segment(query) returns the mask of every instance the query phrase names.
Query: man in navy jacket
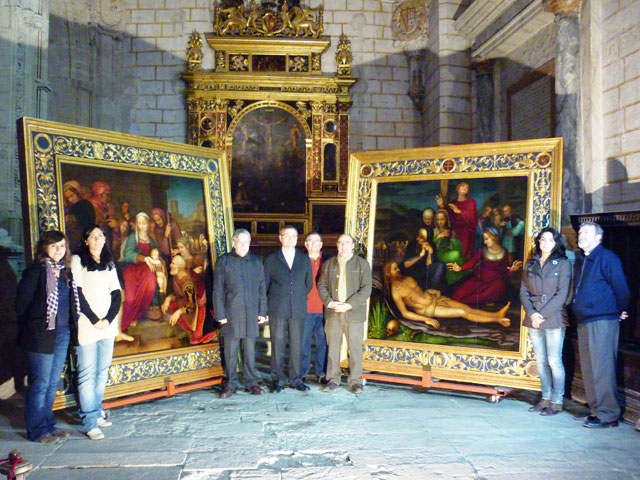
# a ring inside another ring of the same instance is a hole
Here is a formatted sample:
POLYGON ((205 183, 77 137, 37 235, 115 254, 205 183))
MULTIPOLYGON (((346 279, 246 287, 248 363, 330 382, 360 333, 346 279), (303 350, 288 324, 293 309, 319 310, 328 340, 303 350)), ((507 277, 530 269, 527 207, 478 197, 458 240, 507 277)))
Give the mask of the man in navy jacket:
POLYGON ((307 306, 307 297, 313 283, 311 262, 306 254, 295 248, 299 236, 294 226, 286 225, 280 231, 279 239, 282 247, 271 253, 264 260, 265 285, 267 294, 269 323, 271 328, 272 353, 271 362, 272 392, 282 392, 286 381, 284 369, 287 339, 290 347, 289 366, 290 387, 300 391, 306 391, 310 389, 303 381, 304 372, 301 371, 301 350, 304 324, 307 306))
POLYGON ((617 427, 620 409, 617 399, 616 364, 619 333, 619 322, 627 318, 626 310, 630 299, 630 293, 620 260, 615 254, 601 245, 603 230, 598 224, 591 222, 583 222, 580 227, 578 235, 578 245, 585 254, 576 263, 576 272, 575 291, 572 310, 578 321, 578 339, 581 369, 586 398, 591 412, 582 425, 589 428, 602 428, 617 427))

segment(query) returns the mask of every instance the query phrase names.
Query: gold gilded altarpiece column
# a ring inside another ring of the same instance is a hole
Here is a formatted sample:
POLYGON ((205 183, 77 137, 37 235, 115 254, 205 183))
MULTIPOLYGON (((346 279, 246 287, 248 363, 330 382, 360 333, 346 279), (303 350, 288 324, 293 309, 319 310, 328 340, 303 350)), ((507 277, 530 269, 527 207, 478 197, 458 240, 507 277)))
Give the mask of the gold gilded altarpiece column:
POLYGON ((193 32, 189 41, 187 71, 183 73, 188 104, 188 143, 225 151, 231 178, 231 192, 236 226, 247 227, 260 240, 268 242, 284 223, 293 223, 301 233, 323 225, 320 211, 329 212, 341 222, 344 217, 348 172, 349 111, 352 104, 350 89, 357 80, 351 74, 351 46, 346 36, 341 36, 336 51, 337 72, 333 74, 322 74, 322 55, 331 44, 329 37, 323 36, 323 8, 309 9, 296 6, 291 8, 285 3, 278 7, 261 7, 254 2, 248 7, 241 6, 226 8, 215 6, 213 32, 203 35, 215 56, 215 71, 202 70, 203 40, 199 33, 193 32))

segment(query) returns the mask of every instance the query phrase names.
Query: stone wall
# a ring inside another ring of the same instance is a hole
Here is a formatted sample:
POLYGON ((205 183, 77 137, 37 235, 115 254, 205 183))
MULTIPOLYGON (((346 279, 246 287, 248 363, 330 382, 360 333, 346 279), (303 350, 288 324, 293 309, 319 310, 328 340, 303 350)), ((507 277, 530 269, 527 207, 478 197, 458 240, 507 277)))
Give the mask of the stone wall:
MULTIPOLYGON (((47 97, 49 89, 47 81, 48 68, 46 55, 41 55, 47 45, 48 31, 48 3, 34 0, 19 2, 3 2, 0 6, 0 247, 7 247, 12 252, 21 249, 22 237, 20 179, 18 155, 16 120, 23 116, 47 116, 47 97)), ((16 263, 12 261, 12 267, 21 266, 21 262, 16 263)))
POLYGON ((602 210, 606 211, 636 209, 640 208, 640 22, 640 1, 621 1, 601 0, 601 37, 602 45, 601 54, 602 72, 601 76, 602 108, 602 134, 603 138, 602 157, 594 155, 592 162, 600 164, 604 164, 602 170, 605 174, 598 177, 594 176, 590 191, 597 193, 601 191, 602 210))
POLYGON ((65 123, 125 132, 129 132, 131 106, 135 100, 134 78, 128 68, 123 65, 130 42, 124 30, 127 13, 123 6, 102 0, 83 4, 85 8, 79 8, 79 2, 64 0, 50 0, 48 59, 53 67, 49 73, 50 94, 48 119, 65 123))
MULTIPOLYGON (((310 3, 311 8, 324 3, 325 34, 331 37, 332 47, 322 56, 323 72, 335 72, 335 48, 340 34, 345 33, 351 41, 354 61, 353 74, 360 79, 353 90, 354 95, 351 116, 351 151, 411 147, 421 145, 420 116, 408 96, 408 71, 406 59, 399 48, 394 47, 390 25, 392 4, 388 1, 372 0, 316 0, 310 3)), ((130 133, 183 142, 186 138, 186 107, 183 93, 184 85, 179 75, 184 71, 188 36, 195 30, 201 33, 212 32, 213 16, 213 0, 127 0, 128 20, 125 29, 127 36, 122 67, 129 69, 135 81, 126 86, 126 93, 135 97, 131 113, 130 133)), ((205 45, 203 69, 213 69, 214 52, 205 45)))
POLYGON ((439 112, 439 122, 438 145, 470 143, 472 138, 471 132, 470 73, 470 67, 469 42, 454 28, 454 19, 460 8, 468 2, 457 0, 433 0, 432 5, 437 4, 438 8, 439 47, 437 54, 439 61, 439 91, 437 108, 439 112))
MULTIPOLYGON (((539 32, 526 43, 509 53, 507 57, 500 59, 499 77, 498 84, 500 88, 498 94, 499 101, 498 114, 498 129, 499 134, 496 140, 506 141, 515 138, 509 138, 509 114, 508 109, 509 105, 508 92, 518 83, 526 84, 533 74, 554 59, 556 34, 553 23, 539 32)), ((553 101, 552 96, 546 97, 537 94, 531 101, 536 104, 529 107, 535 110, 547 112, 551 112, 553 101)), ((539 121, 534 117, 520 116, 513 119, 512 123, 521 124, 519 130, 534 131, 536 125, 526 125, 533 121, 539 121)), ((550 122, 550 117, 544 120, 550 122)))
POLYGON ((429 19, 427 52, 425 56, 425 82, 426 86, 423 125, 424 146, 471 143, 472 139, 471 99, 469 42, 457 32, 454 26, 454 19, 457 13, 467 2, 456 0, 432 0, 429 4, 429 19))

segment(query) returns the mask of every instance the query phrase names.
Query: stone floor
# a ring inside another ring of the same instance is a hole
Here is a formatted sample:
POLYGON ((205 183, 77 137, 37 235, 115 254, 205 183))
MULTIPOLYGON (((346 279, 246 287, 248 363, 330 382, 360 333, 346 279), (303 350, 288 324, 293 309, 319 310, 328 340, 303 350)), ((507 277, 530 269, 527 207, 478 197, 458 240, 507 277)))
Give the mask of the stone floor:
POLYGON ((289 389, 281 393, 256 396, 239 393, 226 400, 218 400, 216 390, 204 390, 147 403, 114 409, 110 413, 113 427, 104 429, 106 440, 90 441, 82 434, 73 412, 58 412, 59 426, 73 430, 71 437, 63 443, 47 446, 26 441, 23 430, 21 398, 18 394, 0 404, 0 458, 16 447, 36 467, 29 480, 123 479, 177 480, 232 479, 374 479, 577 480, 640 479, 640 434, 630 424, 622 424, 617 428, 599 431, 587 430, 571 417, 582 408, 568 401, 566 411, 554 417, 544 417, 526 412, 536 395, 529 392, 516 392, 494 405, 483 397, 432 391, 423 394, 411 388, 368 382, 363 395, 355 396, 343 387, 332 394, 320 392, 316 384, 308 394, 289 389))

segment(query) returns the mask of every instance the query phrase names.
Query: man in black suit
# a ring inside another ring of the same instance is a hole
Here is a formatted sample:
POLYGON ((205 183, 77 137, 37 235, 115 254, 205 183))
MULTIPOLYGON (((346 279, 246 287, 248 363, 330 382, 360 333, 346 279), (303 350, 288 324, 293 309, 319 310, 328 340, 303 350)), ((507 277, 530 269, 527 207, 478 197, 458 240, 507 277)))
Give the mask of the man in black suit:
POLYGON ((272 392, 279 392, 283 390, 286 379, 284 367, 287 337, 290 345, 289 367, 290 387, 304 392, 310 389, 303 381, 303 373, 301 369, 301 348, 307 304, 307 295, 313 284, 311 263, 308 256, 296 248, 298 233, 294 226, 287 225, 280 230, 279 239, 282 247, 265 257, 264 268, 272 346, 271 364, 272 392))

